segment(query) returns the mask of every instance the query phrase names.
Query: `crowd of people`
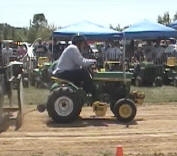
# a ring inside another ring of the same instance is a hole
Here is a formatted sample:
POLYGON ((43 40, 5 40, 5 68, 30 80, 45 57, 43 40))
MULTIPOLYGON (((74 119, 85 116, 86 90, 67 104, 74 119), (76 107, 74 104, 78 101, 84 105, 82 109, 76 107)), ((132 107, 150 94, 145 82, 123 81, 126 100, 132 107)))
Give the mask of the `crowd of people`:
MULTIPOLYGON (((145 61, 152 62, 156 64, 164 64, 169 56, 177 57, 177 48, 175 40, 158 40, 154 41, 134 41, 133 44, 126 44, 125 56, 129 63, 130 62, 140 62, 145 61)), ((94 43, 96 48, 98 48, 96 52, 89 44, 86 44, 84 48, 82 50, 82 55, 86 58, 94 58, 96 59, 103 64, 103 62, 108 61, 117 61, 122 62, 123 60, 123 46, 122 41, 115 40, 110 40, 98 45, 94 43)), ((52 44, 52 40, 48 42, 40 40, 34 44, 34 47, 33 52, 36 57, 48 57, 50 61, 54 61, 59 59, 64 49, 71 43, 66 41, 61 41, 54 39, 52 44)), ((3 64, 8 64, 9 60, 9 58, 13 56, 14 54, 14 49, 10 48, 9 43, 6 43, 4 48, 2 50, 3 64)), ((22 58, 26 55, 27 51, 27 47, 25 45, 21 44, 20 44, 16 50, 16 55, 21 58, 22 58)))
POLYGON ((177 49, 175 41, 173 40, 169 41, 171 40, 164 41, 166 40, 157 40, 155 41, 137 42, 134 51, 134 56, 133 58, 135 62, 140 62, 144 61, 153 62, 155 64, 165 64, 167 60, 167 57, 177 57, 177 49))
POLYGON ((48 60, 54 61, 58 59, 61 55, 64 49, 68 46, 68 42, 62 41, 64 42, 58 41, 55 39, 54 38, 53 43, 52 45, 52 41, 47 42, 45 41, 42 42, 42 41, 40 38, 36 44, 35 42, 33 53, 34 51, 34 55, 38 58, 39 57, 47 57, 50 59, 48 60))

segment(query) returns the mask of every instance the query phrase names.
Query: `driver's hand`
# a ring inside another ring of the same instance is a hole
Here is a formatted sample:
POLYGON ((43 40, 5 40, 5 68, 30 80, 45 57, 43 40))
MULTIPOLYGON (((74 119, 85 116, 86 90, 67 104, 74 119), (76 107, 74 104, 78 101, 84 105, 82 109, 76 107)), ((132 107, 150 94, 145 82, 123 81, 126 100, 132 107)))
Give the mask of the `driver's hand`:
POLYGON ((96 59, 91 59, 91 62, 93 65, 96 64, 97 60, 96 62, 96 59))

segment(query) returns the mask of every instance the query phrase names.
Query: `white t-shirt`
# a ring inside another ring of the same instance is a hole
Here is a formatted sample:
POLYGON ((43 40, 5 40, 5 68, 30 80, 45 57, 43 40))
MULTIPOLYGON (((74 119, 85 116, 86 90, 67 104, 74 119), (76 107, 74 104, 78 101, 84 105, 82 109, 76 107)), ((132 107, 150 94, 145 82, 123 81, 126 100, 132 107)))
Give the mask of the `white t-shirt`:
POLYGON ((2 51, 2 60, 4 65, 9 63, 9 59, 13 54, 13 49, 12 48, 8 48, 7 50, 7 48, 3 48, 2 51))
POLYGON ((155 47, 155 51, 156 55, 155 53, 156 59, 160 59, 165 51, 165 48, 161 47, 157 47, 156 49, 155 47))
POLYGON ((151 60, 152 62, 153 56, 155 53, 155 48, 152 46, 145 46, 144 49, 144 54, 147 60, 151 60))
POLYGON ((122 54, 121 50, 117 47, 112 47, 108 48, 105 52, 106 60, 110 60, 108 61, 114 60, 115 61, 120 59, 122 55, 122 54))
POLYGON ((87 67, 96 62, 96 60, 92 59, 87 59, 83 57, 80 53, 79 48, 78 50, 77 46, 73 45, 70 45, 66 48, 65 49, 60 57, 57 61, 58 61, 57 66, 53 73, 54 74, 58 71, 68 71, 72 70, 79 69, 82 67, 87 67))

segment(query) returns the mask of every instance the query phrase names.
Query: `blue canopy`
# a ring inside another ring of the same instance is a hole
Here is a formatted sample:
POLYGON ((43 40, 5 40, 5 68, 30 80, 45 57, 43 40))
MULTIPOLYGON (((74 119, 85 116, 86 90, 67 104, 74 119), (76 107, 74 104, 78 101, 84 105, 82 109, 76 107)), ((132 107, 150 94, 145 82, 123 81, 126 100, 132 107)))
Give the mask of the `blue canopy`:
POLYGON ((113 38, 118 38, 122 37, 122 33, 100 25, 87 21, 83 21, 70 25, 66 26, 53 32, 53 36, 55 37, 67 39, 71 39, 71 37, 77 34, 83 35, 87 37, 88 40, 105 40, 113 38))
POLYGON ((169 26, 175 29, 177 29, 177 20, 173 22, 174 23, 169 24, 169 26))
POLYGON ((151 22, 147 20, 143 20, 143 21, 133 25, 123 31, 124 35, 125 38, 128 39, 164 39, 172 37, 177 37, 177 31, 169 27, 167 27, 161 24, 151 22))

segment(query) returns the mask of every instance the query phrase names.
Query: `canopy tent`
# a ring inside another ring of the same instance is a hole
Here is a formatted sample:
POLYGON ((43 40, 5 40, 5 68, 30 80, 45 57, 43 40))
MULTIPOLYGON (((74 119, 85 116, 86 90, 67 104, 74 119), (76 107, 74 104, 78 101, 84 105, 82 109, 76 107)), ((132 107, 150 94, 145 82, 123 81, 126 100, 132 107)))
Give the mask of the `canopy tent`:
POLYGON ((123 31, 124 37, 124 38, 129 39, 164 39, 172 37, 177 37, 177 32, 176 30, 169 27, 167 27, 161 24, 151 22, 147 20, 144 20, 131 26, 123 31))
POLYGON ((174 23, 169 24, 169 26, 175 29, 177 29, 177 20, 173 22, 174 23))
POLYGON ((118 38, 122 37, 122 33, 100 25, 87 21, 82 21, 80 22, 66 26, 53 32, 53 36, 54 38, 71 39, 74 35, 78 34, 86 36, 88 40, 105 40, 113 38, 118 38))

